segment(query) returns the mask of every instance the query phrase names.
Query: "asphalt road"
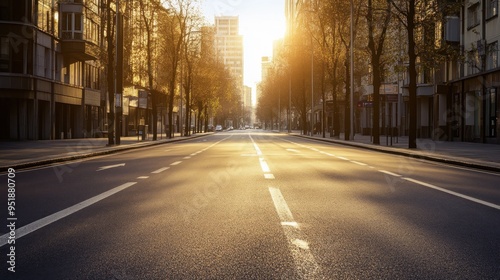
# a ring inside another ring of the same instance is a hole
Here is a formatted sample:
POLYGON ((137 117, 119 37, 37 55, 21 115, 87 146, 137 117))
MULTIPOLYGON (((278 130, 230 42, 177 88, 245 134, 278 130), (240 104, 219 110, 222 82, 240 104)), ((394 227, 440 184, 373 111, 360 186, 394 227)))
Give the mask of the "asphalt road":
POLYGON ((205 137, 27 171, 14 171, 10 193, 15 193, 15 206, 8 211, 8 175, 2 175, 0 223, 6 225, 0 227, 0 279, 500 279, 500 174, 455 167, 256 130, 224 132, 205 137), (17 230, 9 240, 12 222, 17 230))

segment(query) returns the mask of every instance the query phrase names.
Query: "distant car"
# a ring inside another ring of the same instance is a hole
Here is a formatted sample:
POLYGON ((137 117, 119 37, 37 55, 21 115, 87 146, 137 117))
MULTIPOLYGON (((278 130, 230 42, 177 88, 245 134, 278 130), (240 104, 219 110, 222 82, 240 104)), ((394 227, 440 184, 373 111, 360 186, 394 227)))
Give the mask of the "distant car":
POLYGON ((221 125, 217 125, 215 129, 215 131, 222 131, 223 130, 221 125))

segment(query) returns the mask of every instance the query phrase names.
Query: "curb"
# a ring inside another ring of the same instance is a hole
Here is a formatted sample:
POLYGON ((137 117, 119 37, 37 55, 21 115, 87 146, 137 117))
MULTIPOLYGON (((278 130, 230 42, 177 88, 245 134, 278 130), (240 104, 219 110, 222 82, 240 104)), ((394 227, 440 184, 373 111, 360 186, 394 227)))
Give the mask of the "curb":
POLYGON ((50 159, 30 162, 16 164, 8 166, 0 166, 0 174, 4 173, 10 168, 14 169, 19 170, 50 165, 52 164, 82 159, 111 154, 120 152, 127 151, 149 147, 171 143, 184 141, 198 138, 206 136, 211 135, 211 133, 206 133, 208 134, 193 135, 188 138, 177 138, 165 140, 146 142, 140 145, 136 145, 116 146, 104 151, 92 152, 84 154, 77 155, 50 159))
POLYGON ((398 155, 413 158, 420 159, 437 162, 458 166, 472 168, 487 171, 500 172, 500 166, 493 166, 481 163, 471 162, 455 159, 419 154, 418 151, 412 152, 406 151, 399 148, 383 147, 379 147, 375 145, 360 143, 339 141, 332 139, 317 138, 304 135, 290 134, 296 137, 307 138, 307 139, 336 144, 353 147, 374 151, 390 154, 398 155))

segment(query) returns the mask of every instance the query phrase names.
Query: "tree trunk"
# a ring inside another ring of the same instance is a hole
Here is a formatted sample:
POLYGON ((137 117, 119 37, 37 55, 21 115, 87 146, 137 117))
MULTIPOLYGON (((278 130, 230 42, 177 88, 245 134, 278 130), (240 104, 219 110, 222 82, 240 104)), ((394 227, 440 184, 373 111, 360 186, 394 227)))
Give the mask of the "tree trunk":
POLYGON ((207 132, 208 132, 208 120, 209 122, 208 113, 208 105, 205 105, 204 109, 205 113, 204 116, 205 114, 205 126, 204 131, 207 132))
POLYGON ((185 127, 184 132, 184 136, 189 136, 190 132, 190 126, 191 108, 190 101, 191 103, 190 96, 190 90, 188 85, 185 89, 185 102, 186 106, 185 115, 185 124, 184 122, 185 127))
POLYGON ((107 54, 108 58, 107 69, 107 86, 109 106, 108 121, 108 145, 115 145, 115 136, 114 138, 115 130, 115 116, 114 112, 115 102, 114 71, 114 49, 113 40, 114 34, 112 26, 111 7, 110 9, 111 0, 107 0, 107 54))
POLYGON ((344 118, 344 140, 350 140, 350 88, 350 82, 348 82, 348 80, 351 74, 350 73, 350 59, 349 55, 347 55, 345 63, 346 75, 346 91, 345 95, 344 118))
POLYGON ((417 87, 416 80, 417 76, 416 65, 416 55, 414 35, 415 23, 415 5, 414 1, 408 1, 409 8, 407 16, 408 49, 409 65, 409 119, 409 139, 408 148, 413 149, 417 148, 417 142, 416 144, 417 134, 417 87))
POLYGON ((379 69, 380 65, 379 61, 379 57, 376 55, 372 56, 373 80, 373 109, 372 113, 373 113, 372 119, 373 121, 372 128, 373 144, 380 145, 380 89, 381 83, 380 74, 381 74, 379 69))
POLYGON ((167 98, 168 108, 168 121, 169 121, 167 133, 167 137, 171 139, 171 137, 172 139, 174 134, 173 129, 174 128, 173 123, 173 113, 175 89, 175 74, 172 75, 174 76, 170 82, 169 89, 169 93, 167 98))

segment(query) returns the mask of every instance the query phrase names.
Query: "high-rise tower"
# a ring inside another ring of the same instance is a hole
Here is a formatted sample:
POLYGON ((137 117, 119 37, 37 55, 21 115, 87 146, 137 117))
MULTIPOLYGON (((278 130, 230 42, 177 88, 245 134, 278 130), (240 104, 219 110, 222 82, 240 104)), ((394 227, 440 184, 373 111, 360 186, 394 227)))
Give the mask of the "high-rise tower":
POLYGON ((215 43, 218 54, 235 79, 237 79, 239 85, 243 86, 243 36, 239 35, 239 18, 236 16, 222 16, 218 17, 215 17, 215 43))

